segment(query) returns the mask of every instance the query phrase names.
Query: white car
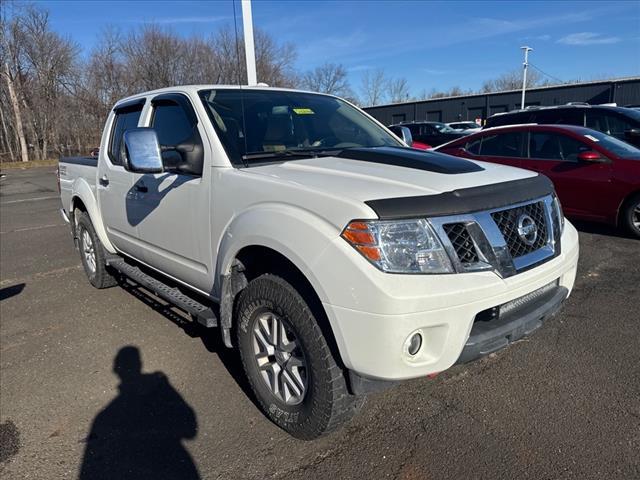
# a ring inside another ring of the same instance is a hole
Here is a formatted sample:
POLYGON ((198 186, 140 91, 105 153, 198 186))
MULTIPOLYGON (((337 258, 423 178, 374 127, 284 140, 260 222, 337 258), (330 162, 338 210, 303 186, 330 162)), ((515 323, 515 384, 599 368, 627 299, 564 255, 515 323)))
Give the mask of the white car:
POLYGON ((483 128, 475 122, 471 121, 459 121, 461 122, 456 122, 446 123, 449 127, 456 131, 461 132, 468 134, 476 133, 483 128))
POLYGON ((247 377, 266 416, 296 437, 312 439, 343 425, 362 403, 361 397, 402 380, 423 377, 494 352, 533 332, 561 306, 573 288, 579 249, 577 231, 564 218, 550 180, 533 172, 411 149, 376 120, 354 106, 333 96, 270 87, 179 86, 135 95, 117 103, 106 121, 98 158, 62 158, 59 167, 63 217, 68 220, 88 279, 97 289, 115 285, 117 277, 125 277, 190 313, 195 321, 220 330, 225 345, 239 349, 247 377))

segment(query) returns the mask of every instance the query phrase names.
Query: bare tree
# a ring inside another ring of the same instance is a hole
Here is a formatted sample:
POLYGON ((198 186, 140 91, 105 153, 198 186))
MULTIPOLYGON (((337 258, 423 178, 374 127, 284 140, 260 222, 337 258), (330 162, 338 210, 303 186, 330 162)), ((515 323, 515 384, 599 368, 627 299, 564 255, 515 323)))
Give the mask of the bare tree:
MULTIPOLYGON (((506 73, 505 73, 494 79, 484 81, 481 87, 481 93, 495 92, 513 90, 517 90, 522 88, 522 70, 517 69, 506 73)), ((542 75, 535 70, 529 69, 527 73, 527 88, 535 86, 540 84, 542 80, 542 75)))
POLYGON ((383 69, 378 69, 374 71, 368 70, 364 72, 361 82, 361 91, 363 98, 363 103, 367 106, 374 106, 380 104, 385 97, 385 93, 387 89, 388 81, 383 69))
MULTIPOLYGON (((5 78, 7 89, 7 96, 11 104, 14 117, 13 124, 21 159, 24 163, 28 161, 28 155, 27 144, 23 126, 22 112, 17 90, 20 90, 19 81, 19 63, 20 51, 19 44, 15 41, 17 26, 15 20, 9 24, 6 20, 5 11, 6 5, 2 4, 0 7, 1 11, 0 24, 2 38, 1 41, 1 51, 3 67, 2 73, 5 78)), ((7 137, 4 142, 12 141, 7 137)))
POLYGON ((407 80, 404 78, 397 78, 389 82, 389 97, 391 102, 394 103, 404 102, 409 100, 410 93, 409 92, 409 86, 407 80))
POLYGON ((318 67, 305 73, 302 77, 300 83, 301 87, 313 91, 335 95, 342 97, 349 97, 353 96, 348 80, 347 71, 341 64, 326 63, 318 67))

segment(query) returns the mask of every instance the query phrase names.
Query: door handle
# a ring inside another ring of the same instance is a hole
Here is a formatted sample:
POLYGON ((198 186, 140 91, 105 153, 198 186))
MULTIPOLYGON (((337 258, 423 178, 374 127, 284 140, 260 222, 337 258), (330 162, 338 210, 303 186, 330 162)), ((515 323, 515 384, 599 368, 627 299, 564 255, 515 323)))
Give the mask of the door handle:
POLYGON ((109 180, 107 176, 105 175, 103 175, 99 180, 99 184, 102 186, 107 187, 109 184, 109 180))
POLYGON ((148 192, 148 187, 143 184, 137 184, 139 185, 135 185, 135 190, 139 192, 146 193, 148 192))

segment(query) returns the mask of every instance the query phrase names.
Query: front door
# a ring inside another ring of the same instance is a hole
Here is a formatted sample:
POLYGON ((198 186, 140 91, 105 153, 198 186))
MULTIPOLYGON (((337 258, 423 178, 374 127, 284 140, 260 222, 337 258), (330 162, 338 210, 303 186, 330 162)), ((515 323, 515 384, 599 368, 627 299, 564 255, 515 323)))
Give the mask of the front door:
POLYGON ((530 133, 528 158, 523 159, 523 167, 528 169, 537 171, 549 177, 553 182, 566 214, 596 219, 605 218, 612 209, 611 205, 607 204, 607 199, 616 197, 610 195, 611 183, 611 163, 595 163, 578 161, 578 154, 582 151, 590 150, 589 146, 569 136, 554 132, 535 131, 530 133))
POLYGON ((133 204, 131 221, 138 226, 140 240, 144 249, 144 261, 149 265, 204 292, 210 292, 213 283, 212 260, 214 247, 211 243, 211 203, 210 192, 211 174, 210 169, 202 168, 202 164, 209 152, 207 144, 202 142, 205 134, 187 97, 179 94, 166 94, 152 98, 152 112, 149 126, 155 129, 161 146, 170 147, 191 142, 195 150, 201 152, 201 157, 195 163, 199 168, 185 162, 186 157, 190 162, 194 158, 168 149, 163 152, 164 174, 135 174, 133 188, 136 196, 133 204))
POLYGON ((132 194, 133 174, 124 169, 121 157, 121 144, 124 132, 128 129, 136 128, 139 122, 144 103, 136 101, 119 107, 114 112, 109 136, 101 147, 99 155, 102 157, 98 163, 97 196, 102 218, 109 240, 118 250, 136 258, 140 258, 141 254, 137 225, 130 221, 129 198, 132 194))

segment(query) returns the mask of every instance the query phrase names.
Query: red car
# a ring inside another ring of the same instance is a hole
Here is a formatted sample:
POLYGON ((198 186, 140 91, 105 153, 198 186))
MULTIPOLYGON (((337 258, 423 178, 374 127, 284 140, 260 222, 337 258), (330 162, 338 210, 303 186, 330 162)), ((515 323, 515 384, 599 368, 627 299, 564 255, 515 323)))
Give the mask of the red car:
POLYGON ((491 128, 448 143, 436 148, 440 152, 471 159, 514 166, 536 171, 548 176, 553 182, 567 216, 585 220, 602 222, 623 227, 636 236, 640 238, 640 150, 629 144, 600 132, 581 127, 564 125, 522 125, 491 128))

